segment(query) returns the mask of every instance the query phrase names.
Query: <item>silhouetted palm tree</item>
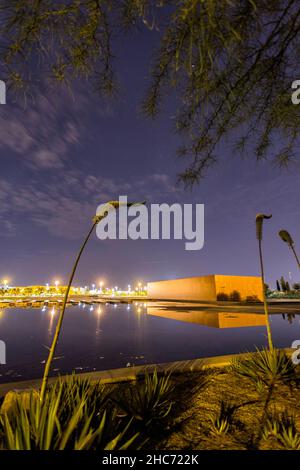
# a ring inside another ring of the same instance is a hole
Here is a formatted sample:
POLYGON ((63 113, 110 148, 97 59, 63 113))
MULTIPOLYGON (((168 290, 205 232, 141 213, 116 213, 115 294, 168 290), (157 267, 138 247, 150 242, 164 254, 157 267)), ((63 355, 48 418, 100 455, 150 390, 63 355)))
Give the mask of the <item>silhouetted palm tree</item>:
POLYGON ((146 204, 144 203, 124 203, 117 201, 111 201, 106 204, 102 206, 101 214, 97 215, 93 218, 93 223, 79 251, 75 261, 64 297, 64 299, 62 307, 57 324, 54 336, 45 367, 42 383, 40 395, 40 400, 43 401, 45 394, 51 365, 54 355, 59 336, 61 329, 68 298, 69 293, 71 286, 80 258, 89 239, 93 231, 97 224, 107 216, 109 212, 112 208, 118 209, 122 205, 129 207, 135 205, 146 204))
POLYGON ((295 249, 294 242, 294 241, 288 231, 284 230, 280 230, 279 233, 280 238, 284 241, 283 242, 287 243, 289 247, 292 251, 295 257, 298 266, 300 269, 300 262, 295 249))
POLYGON ((262 292, 266 322, 268 341, 269 346, 270 350, 273 350, 273 346, 272 337, 269 319, 268 311, 268 307, 266 297, 265 287, 264 268, 262 250, 262 246, 263 224, 263 219, 270 219, 273 215, 257 214, 256 219, 256 235, 258 240, 259 246, 259 252, 261 272, 262 288, 262 292))

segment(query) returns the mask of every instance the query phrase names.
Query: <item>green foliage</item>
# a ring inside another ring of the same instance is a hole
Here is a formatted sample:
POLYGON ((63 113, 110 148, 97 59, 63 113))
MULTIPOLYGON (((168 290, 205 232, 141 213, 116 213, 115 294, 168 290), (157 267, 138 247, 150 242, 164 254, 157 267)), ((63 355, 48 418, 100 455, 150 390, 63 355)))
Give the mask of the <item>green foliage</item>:
POLYGON ((229 298, 230 301, 239 302, 241 301, 241 297, 240 293, 236 290, 235 290, 231 292, 229 298))
POLYGON ((212 414, 209 416, 211 423, 211 432, 214 434, 219 436, 227 433, 233 421, 233 417, 237 407, 233 404, 229 402, 222 400, 220 404, 220 408, 219 412, 216 416, 212 414))
POLYGON ((60 380, 47 389, 43 404, 37 393, 31 392, 28 407, 24 407, 21 396, 17 397, 13 408, 0 415, 0 428, 2 447, 9 450, 55 450, 72 449, 76 450, 93 449, 103 449, 107 450, 120 449, 127 449, 136 438, 137 434, 129 436, 130 421, 121 422, 117 415, 116 409, 108 404, 107 395, 99 384, 93 385, 87 380, 78 379, 74 376, 66 381, 60 380))
POLYGON ((283 292, 286 292, 287 290, 287 280, 286 282, 283 276, 281 276, 280 280, 280 284, 283 292))
POLYGON ((285 449, 292 450, 300 450, 300 435, 296 427, 295 420, 295 416, 288 414, 287 410, 280 413, 274 412, 268 415, 264 428, 263 433, 264 440, 271 436, 277 439, 278 443, 285 449))
POLYGON ((173 404, 170 398, 172 392, 174 388, 170 381, 170 374, 159 377, 156 370, 153 374, 147 374, 133 386, 129 386, 121 395, 119 394, 116 399, 116 404, 129 416, 133 416, 138 421, 142 422, 147 425, 154 420, 160 420, 164 418, 169 414, 173 404))
POLYGON ((76 0, 72 2, 47 0, 40 1, 30 0, 10 0, 1 2, 1 60, 5 71, 8 84, 18 90, 24 89, 30 83, 34 83, 34 74, 32 69, 36 63, 46 72, 48 81, 52 79, 59 83, 69 84, 71 79, 78 78, 90 78, 97 90, 102 93, 111 93, 113 88, 113 80, 111 42, 111 26, 109 18, 111 7, 109 1, 105 0, 98 1, 82 0, 76 0))
POLYGON ((197 182, 215 161, 218 146, 225 137, 240 136, 233 143, 240 154, 247 146, 258 161, 270 155, 283 167, 293 160, 297 148, 300 107, 291 105, 291 82, 297 78, 299 58, 299 27, 300 8, 298 0, 245 0, 241 2, 208 0, 114 0, 76 0, 72 2, 65 0, 2 0, 0 11, 0 50, 1 78, 7 80, 9 86, 21 90, 40 80, 43 72, 48 78, 70 86, 73 79, 87 79, 100 94, 112 94, 116 83, 113 67, 113 37, 127 30, 144 28, 158 35, 159 47, 154 57, 150 85, 143 104, 144 111, 153 117, 157 114, 166 96, 175 96, 175 128, 182 135, 183 144, 178 153, 189 160, 181 177, 187 184, 197 182), (271 149, 275 136, 282 144, 273 156, 271 149))
POLYGON ((220 301, 229 301, 229 297, 228 294, 220 292, 220 293, 217 294, 217 300, 220 301))
POLYGON ((257 296, 255 295, 251 295, 246 297, 246 302, 249 303, 255 303, 260 302, 257 296))
POLYGON ((258 350, 254 353, 249 353, 247 359, 233 358, 231 362, 231 370, 236 374, 250 379, 255 385, 260 383, 259 387, 262 391, 262 383, 269 387, 271 385, 279 381, 287 383, 295 379, 296 374, 295 371, 295 367, 290 358, 281 350, 271 349, 273 350, 264 349, 262 350, 258 350))
POLYGON ((276 287, 277 291, 281 292, 279 291, 281 291, 280 285, 278 280, 276 280, 276 287))

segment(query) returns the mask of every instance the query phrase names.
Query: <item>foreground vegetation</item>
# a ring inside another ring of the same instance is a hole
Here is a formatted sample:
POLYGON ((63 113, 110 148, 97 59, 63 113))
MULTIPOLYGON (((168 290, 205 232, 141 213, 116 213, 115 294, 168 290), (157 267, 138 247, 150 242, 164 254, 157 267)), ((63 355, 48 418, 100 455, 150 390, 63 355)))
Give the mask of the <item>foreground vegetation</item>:
POLYGON ((2 403, 0 418, 0 449, 105 449, 109 450, 134 449, 241 449, 249 450, 262 449, 300 449, 300 402, 299 386, 300 372, 282 350, 264 351, 249 354, 246 359, 235 359, 227 368, 204 369, 194 373, 165 375, 147 374, 135 382, 104 385, 74 376, 56 382, 48 387, 43 404, 37 391, 20 393, 10 392, 2 403))

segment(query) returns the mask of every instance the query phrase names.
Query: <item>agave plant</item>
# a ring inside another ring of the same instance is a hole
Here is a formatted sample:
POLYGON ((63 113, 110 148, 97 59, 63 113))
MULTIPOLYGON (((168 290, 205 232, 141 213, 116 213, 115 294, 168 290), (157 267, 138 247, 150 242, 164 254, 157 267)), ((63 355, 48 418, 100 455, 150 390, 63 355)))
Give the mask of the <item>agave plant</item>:
POLYGON ((169 413, 172 407, 173 403, 170 398, 171 394, 174 389, 170 381, 170 374, 160 377, 158 375, 156 370, 151 374, 146 373, 142 380, 138 381, 134 386, 128 387, 124 393, 116 398, 116 404, 129 416, 133 416, 138 421, 142 422, 147 426, 152 420, 160 420, 166 417, 169 413))
POLYGON ((222 400, 220 404, 220 409, 218 415, 216 416, 212 414, 209 417, 211 424, 211 432, 216 435, 220 436, 226 434, 229 430, 229 428, 233 421, 233 417, 236 410, 238 406, 228 402, 222 400))
POLYGON ((300 269, 300 261, 298 257, 296 252, 295 247, 294 241, 288 231, 284 230, 280 230, 279 233, 279 235, 283 242, 287 243, 289 247, 292 251, 295 257, 298 266, 300 269))
POLYGON ((112 208, 117 209, 122 205, 129 207, 136 205, 145 204, 145 202, 137 203, 124 203, 117 201, 110 201, 102 206, 101 213, 96 215, 93 219, 92 227, 90 229, 77 255, 69 280, 68 285, 66 290, 62 307, 58 320, 55 332, 52 343, 47 360, 45 366, 41 389, 40 396, 41 401, 43 401, 46 391, 51 364, 54 356, 56 347, 61 329, 66 307, 70 290, 77 267, 82 254, 97 224, 107 216, 112 209, 112 208))
POLYGON ((262 250, 263 225, 264 219, 270 219, 273 215, 257 214, 256 219, 256 234, 259 246, 259 253, 261 273, 262 289, 262 296, 263 300, 267 331, 268 341, 269 346, 270 350, 273 349, 273 346, 271 330, 269 319, 267 300, 266 301, 265 283, 264 268, 262 250))
POLYGON ((263 431, 263 438, 266 439, 271 436, 275 438, 278 442, 284 449, 293 450, 300 450, 300 435, 296 427, 296 420, 294 415, 287 412, 287 410, 283 410, 285 411, 279 413, 275 411, 268 415, 263 431))
POLYGON ((284 351, 275 349, 270 350, 266 349, 260 350, 257 349, 256 352, 249 354, 247 359, 242 359, 238 357, 233 358, 231 362, 231 369, 235 374, 249 378, 256 386, 258 382, 260 389, 262 383, 268 387, 280 381, 287 383, 295 379, 296 375, 295 367, 291 359, 286 354, 284 351))
POLYGON ((118 449, 127 449, 137 437, 138 433, 128 436, 131 420, 121 423, 114 407, 102 406, 105 401, 106 397, 102 396, 103 388, 98 385, 94 386, 89 382, 80 382, 75 377, 65 382, 61 381, 47 388, 43 403, 33 390, 29 398, 29 406, 24 408, 21 394, 17 396, 13 408, 0 415, 0 430, 3 442, 1 447, 8 450, 61 450, 68 449, 72 450, 99 449, 109 450, 118 449))

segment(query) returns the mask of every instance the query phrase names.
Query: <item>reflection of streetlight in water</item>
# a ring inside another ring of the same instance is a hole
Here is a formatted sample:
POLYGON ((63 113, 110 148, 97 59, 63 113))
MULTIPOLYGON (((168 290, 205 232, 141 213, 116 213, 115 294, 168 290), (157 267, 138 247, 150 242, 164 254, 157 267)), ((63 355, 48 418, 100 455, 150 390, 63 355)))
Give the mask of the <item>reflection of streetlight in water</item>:
POLYGON ((54 306, 50 311, 50 321, 48 331, 51 336, 52 333, 53 323, 55 314, 56 312, 54 306))
POLYGON ((100 328, 100 321, 102 310, 100 306, 99 306, 97 310, 96 311, 97 315, 96 328, 96 337, 98 337, 99 336, 101 331, 100 328))

